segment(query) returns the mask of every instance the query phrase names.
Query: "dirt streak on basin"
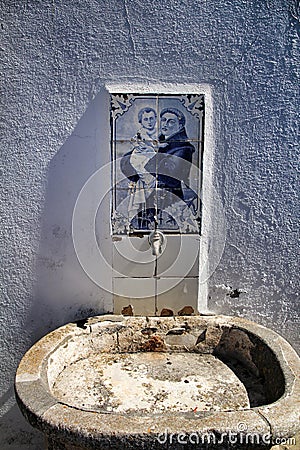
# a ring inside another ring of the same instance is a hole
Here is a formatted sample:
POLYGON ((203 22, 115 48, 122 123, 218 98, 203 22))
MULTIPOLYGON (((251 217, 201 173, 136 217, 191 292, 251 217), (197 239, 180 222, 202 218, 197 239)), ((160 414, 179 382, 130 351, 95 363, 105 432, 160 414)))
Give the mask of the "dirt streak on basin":
MULTIPOLYGON (((15 388, 19 406, 31 424, 42 430, 49 437, 49 448, 67 448, 71 445, 84 449, 137 449, 168 448, 159 440, 162 435, 171 436, 176 445, 170 448, 195 448, 195 444, 188 441, 181 445, 176 438, 183 432, 186 436, 212 434, 216 437, 224 435, 223 439, 228 440, 229 433, 236 433, 238 445, 227 441, 227 448, 271 448, 270 434, 274 438, 289 438, 299 432, 300 365, 299 358, 289 344, 275 332, 243 319, 221 316, 167 317, 126 317, 109 315, 90 318, 83 322, 66 325, 47 335, 32 347, 23 358, 17 371, 15 388), (242 440, 245 433, 255 436, 254 447, 242 440)), ((214 442, 201 444, 198 440, 197 448, 222 448, 214 442)))

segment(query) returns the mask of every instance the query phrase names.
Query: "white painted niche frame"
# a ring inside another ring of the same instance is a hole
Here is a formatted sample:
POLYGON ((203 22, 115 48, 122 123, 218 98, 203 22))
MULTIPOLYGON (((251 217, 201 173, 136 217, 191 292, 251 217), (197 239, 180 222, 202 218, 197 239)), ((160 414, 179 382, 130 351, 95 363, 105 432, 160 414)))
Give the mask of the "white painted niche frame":
POLYGON ((204 138, 202 160, 202 184, 201 188, 202 216, 200 245, 199 262, 199 280, 198 303, 198 312, 209 313, 207 303, 208 290, 207 281, 217 267, 222 255, 225 244, 226 229, 223 205, 220 197, 213 185, 214 155, 215 146, 213 124, 213 98, 211 86, 205 83, 201 84, 179 84, 167 83, 159 84, 147 82, 143 83, 125 82, 121 84, 107 84, 106 87, 110 94, 142 94, 149 95, 153 94, 162 95, 204 95, 205 115, 203 139, 204 138))

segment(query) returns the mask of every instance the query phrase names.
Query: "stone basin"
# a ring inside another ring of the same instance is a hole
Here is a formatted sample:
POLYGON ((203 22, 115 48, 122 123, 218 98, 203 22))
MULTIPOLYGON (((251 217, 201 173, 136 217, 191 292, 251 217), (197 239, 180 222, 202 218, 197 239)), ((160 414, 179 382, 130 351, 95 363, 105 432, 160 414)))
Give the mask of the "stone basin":
POLYGON ((289 439, 299 432, 300 359, 290 345, 275 332, 244 319, 224 316, 150 317, 130 317, 106 315, 90 318, 61 327, 41 339, 25 354, 17 370, 15 388, 17 400, 21 410, 30 423, 45 433, 49 449, 145 449, 168 448, 180 449, 269 448, 280 439, 289 439))

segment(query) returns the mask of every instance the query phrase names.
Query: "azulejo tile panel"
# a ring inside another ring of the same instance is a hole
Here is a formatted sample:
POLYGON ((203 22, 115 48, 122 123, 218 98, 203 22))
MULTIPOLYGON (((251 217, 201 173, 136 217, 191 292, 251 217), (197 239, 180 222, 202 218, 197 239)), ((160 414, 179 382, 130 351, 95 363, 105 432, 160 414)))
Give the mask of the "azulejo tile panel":
POLYGON ((201 227, 201 162, 203 147, 204 95, 197 94, 179 95, 149 94, 111 94, 111 144, 113 164, 113 183, 112 228, 113 234, 147 233, 154 229, 160 229, 168 233, 199 234, 201 227))

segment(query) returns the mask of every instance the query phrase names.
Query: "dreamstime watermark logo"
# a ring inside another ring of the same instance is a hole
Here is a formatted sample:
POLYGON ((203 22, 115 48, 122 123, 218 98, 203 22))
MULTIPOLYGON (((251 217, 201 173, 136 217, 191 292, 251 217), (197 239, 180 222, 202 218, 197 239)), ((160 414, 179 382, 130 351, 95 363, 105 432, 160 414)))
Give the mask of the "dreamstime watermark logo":
MULTIPOLYGON (((156 258, 152 253, 150 246, 137 245, 141 240, 137 238, 133 239, 126 236, 112 236, 111 213, 112 197, 117 194, 121 182, 128 179, 115 167, 120 167, 120 158, 101 167, 89 178, 82 188, 77 198, 72 217, 72 233, 74 248, 78 259, 83 269, 89 278, 101 288, 116 295, 138 298, 153 297, 153 288, 151 283, 147 284, 144 278, 135 278, 135 283, 127 283, 126 293, 111 282, 114 278, 126 276, 122 268, 131 265, 139 266, 154 263, 156 258), (112 172, 117 173, 116 180, 112 183, 112 172)), ((200 240, 200 259, 199 282, 204 283, 212 274, 218 265, 222 255, 225 243, 225 222, 223 206, 220 197, 212 185, 204 180, 201 198, 202 219, 201 236, 191 235, 200 240)), ((172 255, 160 276, 166 278, 169 282, 158 285, 156 293, 160 294, 176 286, 190 271, 199 255, 198 245, 185 245, 185 234, 173 232, 176 237, 176 248, 173 239, 172 255), (171 270, 180 274, 180 278, 168 276, 171 270)), ((185 161, 181 164, 189 164, 188 168, 194 180, 202 180, 202 175, 198 167, 185 161)), ((162 253, 158 258, 165 257, 163 253, 168 251, 168 234, 162 253)), ((116 213, 119 208, 127 209, 123 199, 116 207, 116 213)), ((174 202, 183 204, 183 200, 175 197, 174 202)), ((161 169, 159 175, 166 175, 161 169)), ((175 222, 179 218, 173 217, 175 222)))
POLYGON ((186 445, 219 445, 226 444, 247 446, 248 445, 288 445, 292 446, 296 445, 296 438, 279 438, 273 437, 270 433, 248 432, 247 433, 248 427, 244 422, 240 422, 237 426, 237 430, 235 431, 229 430, 225 432, 219 432, 219 433, 210 431, 202 433, 198 432, 192 432, 188 433, 184 432, 172 433, 166 430, 158 435, 156 439, 159 444, 168 446, 177 444, 186 445))

